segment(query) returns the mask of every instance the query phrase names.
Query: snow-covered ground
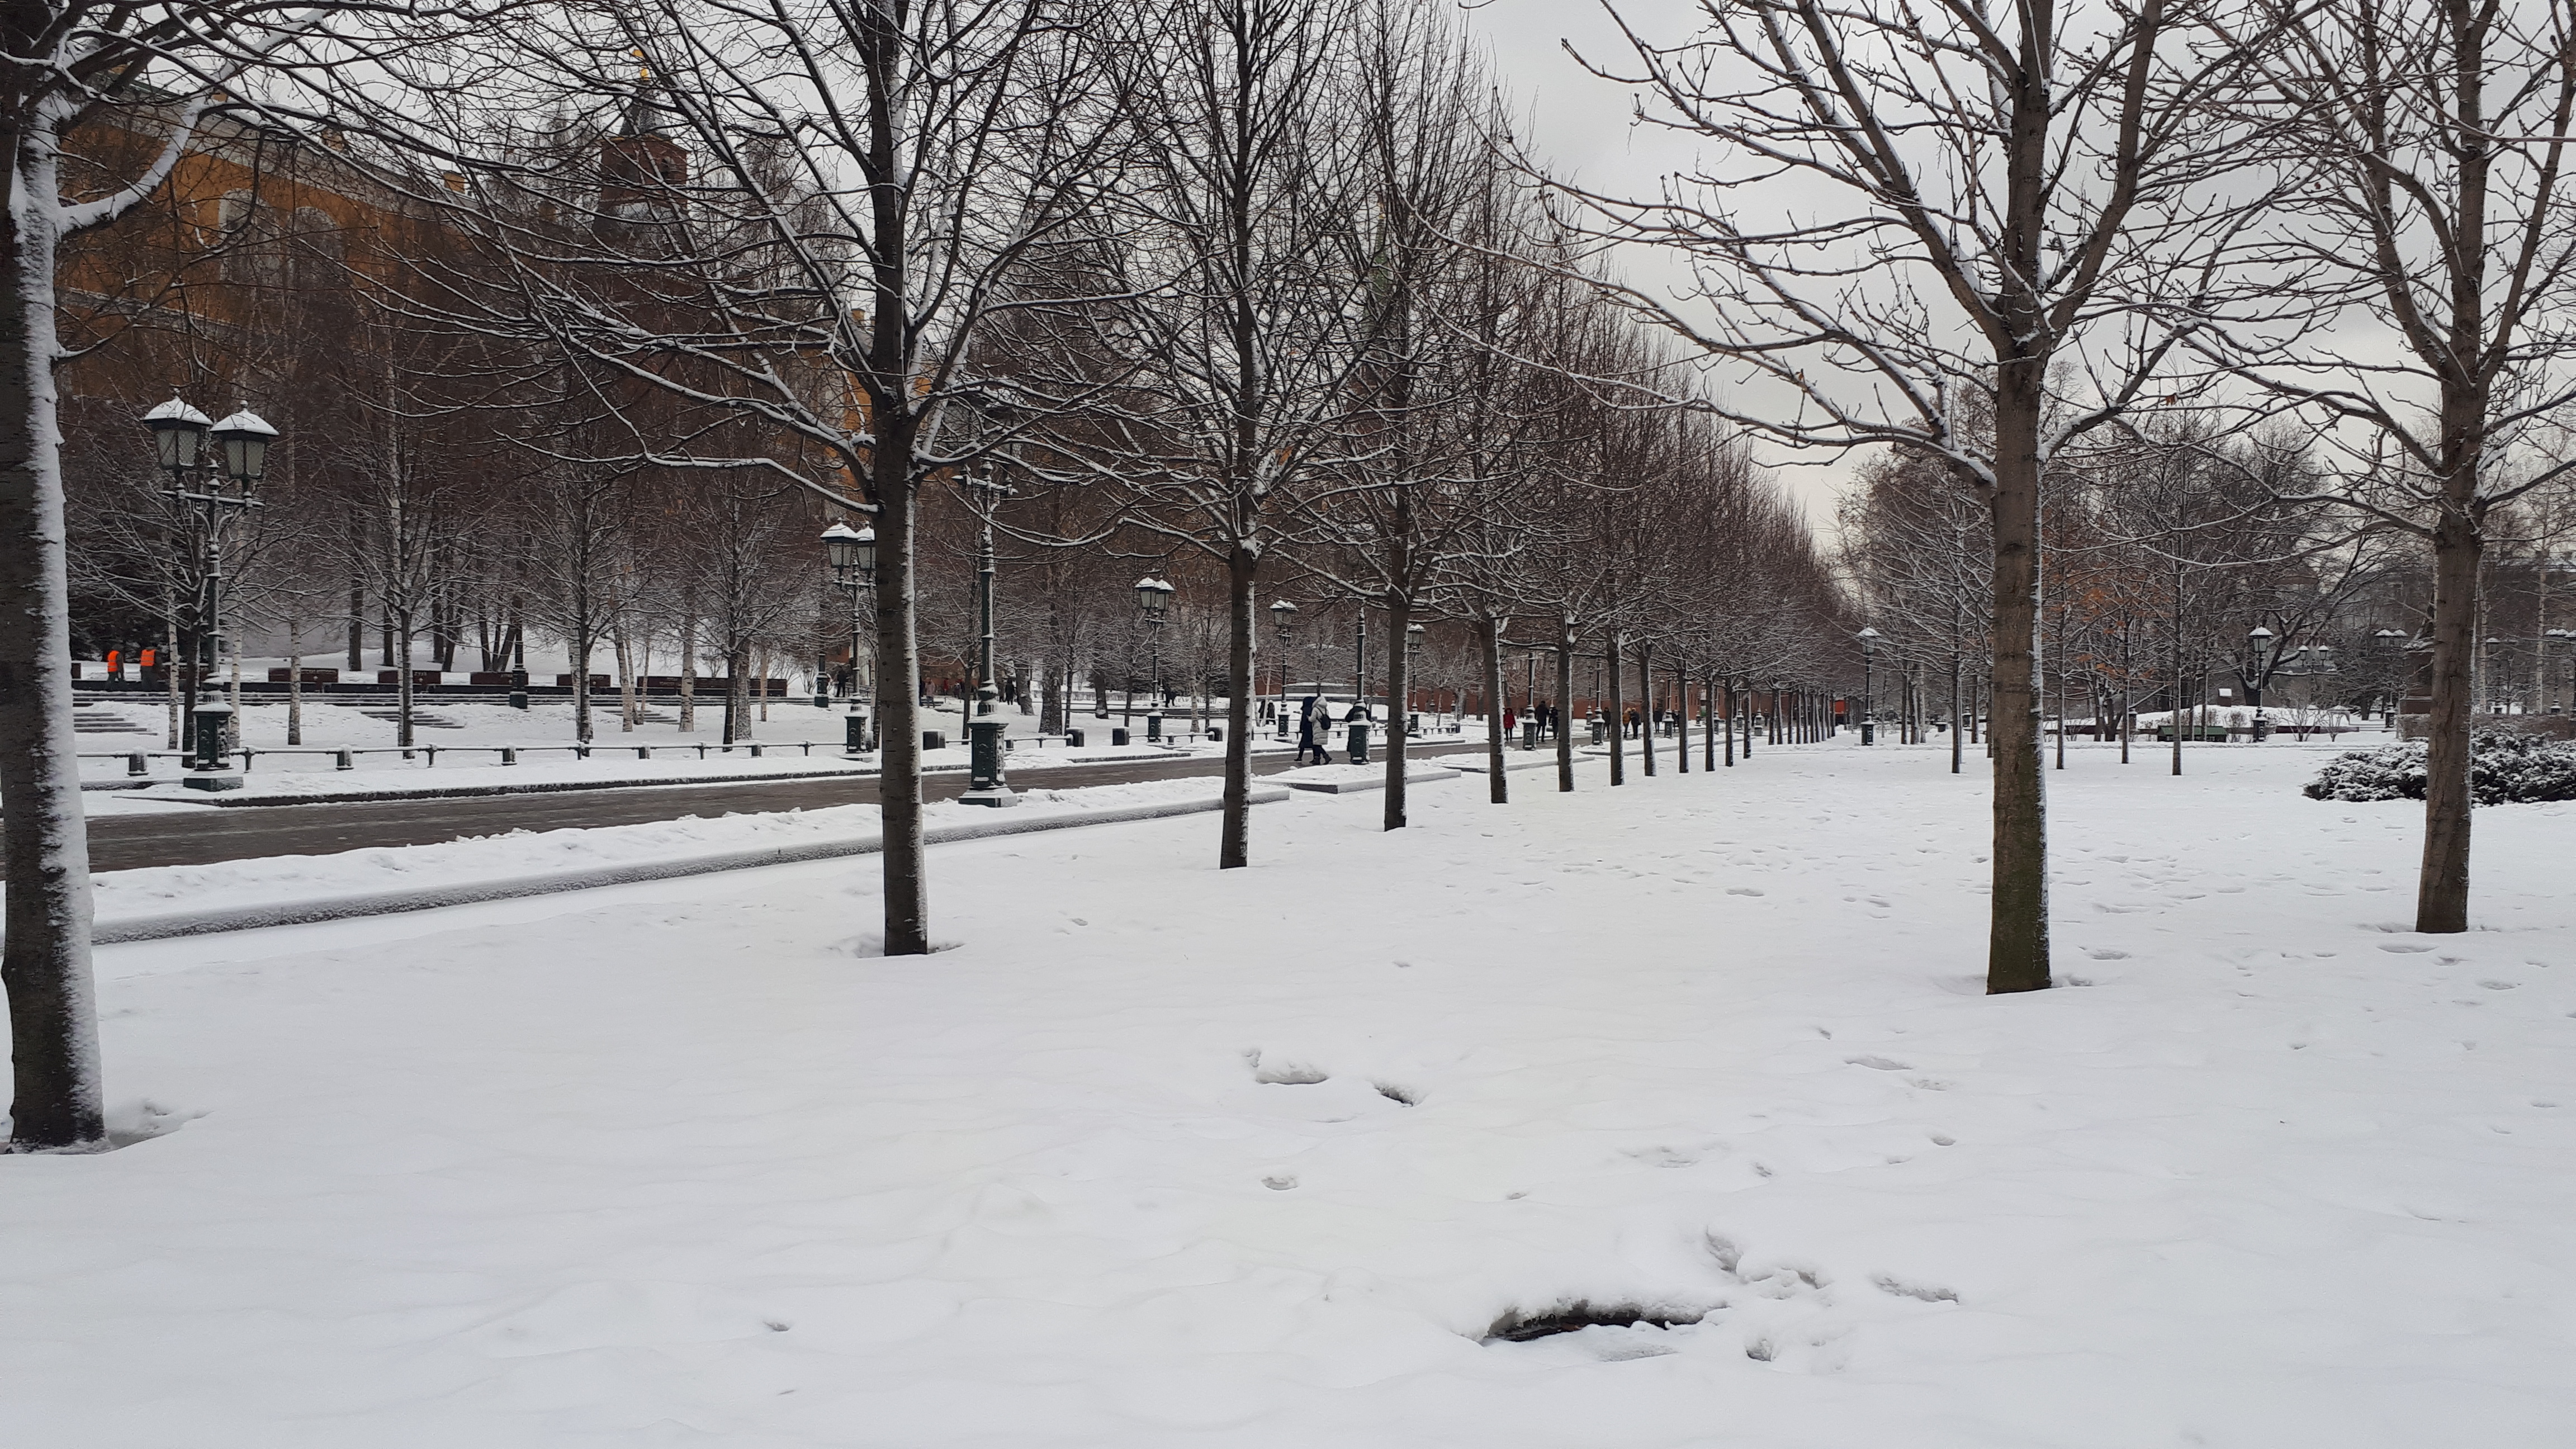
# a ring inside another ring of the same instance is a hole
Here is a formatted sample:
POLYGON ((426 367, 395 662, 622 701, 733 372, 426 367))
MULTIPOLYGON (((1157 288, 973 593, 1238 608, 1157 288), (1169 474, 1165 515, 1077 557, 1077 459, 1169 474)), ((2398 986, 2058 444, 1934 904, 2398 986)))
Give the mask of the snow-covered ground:
POLYGON ((2283 745, 2195 748, 2184 778, 2086 746, 2054 773, 2059 991, 1996 1000, 1979 995, 1985 792, 1943 749, 1843 744, 1761 750, 1747 767, 1605 787, 1596 761, 1570 797, 1522 774, 1507 808, 1470 782, 1418 791, 1410 831, 1381 834, 1378 797, 1299 796, 1255 815, 1253 869, 1215 872, 1213 816, 940 847, 934 854, 937 955, 874 955, 875 864, 842 862, 102 952, 106 1044, 121 1125, 162 1135, 96 1158, 0 1159, 0 1400, 10 1441, 78 1449, 658 1445, 1366 1449, 1755 1445, 1758 1449, 2563 1446, 2576 1419, 2576 902, 2565 887, 2576 805, 2481 811, 2474 933, 2409 934, 2419 806, 2310 803, 2295 788, 2331 752, 2283 745), (1497 1320, 1581 1302, 1699 1322, 1489 1343, 1497 1320))

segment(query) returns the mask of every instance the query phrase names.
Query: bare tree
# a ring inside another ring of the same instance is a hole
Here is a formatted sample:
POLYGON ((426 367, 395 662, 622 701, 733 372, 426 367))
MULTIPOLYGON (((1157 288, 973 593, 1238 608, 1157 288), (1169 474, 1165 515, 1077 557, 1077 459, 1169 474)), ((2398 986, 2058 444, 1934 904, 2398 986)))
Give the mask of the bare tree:
POLYGON ((0 870, 8 881, 0 975, 9 1006, 14 1079, 10 1150, 80 1149, 103 1141, 103 1097, 91 974, 91 897, 74 734, 56 372, 71 359, 57 324, 58 263, 65 242, 109 224, 159 190, 190 147, 207 112, 290 32, 329 23, 343 6, 180 3, 141 8, 67 0, 32 0, 9 11, 0 76, 0 126, 5 132, 11 201, 0 224, 11 280, 0 310, 0 515, 0 870), (112 165, 67 165, 66 137, 82 126, 110 124, 153 138, 112 165))
POLYGON ((1073 274, 1042 262, 1072 236, 1093 201, 1105 127, 1082 45, 1090 10, 1053 0, 1008 0, 992 5, 790 3, 713 11, 678 0, 615 0, 491 36, 478 53, 430 52, 411 71, 413 109, 437 114, 445 136, 382 114, 377 123, 471 178, 452 192, 433 174, 420 189, 511 263, 508 287, 456 286, 472 325, 544 339, 589 370, 619 380, 600 395, 629 431, 616 462, 680 473, 767 474, 844 509, 871 513, 877 537, 876 660, 883 769, 885 951, 908 955, 930 950, 922 817, 915 582, 920 489, 1011 444, 1011 436, 961 424, 957 406, 990 394, 975 348, 994 317, 1059 304, 1042 281, 1073 274), (536 137, 520 122, 529 114, 568 118, 536 137))
POLYGON ((1219 867, 1248 865, 1250 731, 1257 633, 1256 586, 1287 498, 1346 454, 1354 384, 1369 357, 1371 271, 1350 266, 1348 242, 1368 192, 1357 155, 1331 110, 1350 47, 1355 0, 1166 0, 1136 7, 1112 40, 1113 74, 1139 141, 1120 245, 1105 254, 1128 302, 1105 320, 1110 350, 1131 362, 1137 399, 1124 480, 1137 491, 1137 525, 1201 552, 1225 568, 1229 644, 1227 746, 1219 867))
POLYGON ((2281 274, 2307 302, 2294 346, 2278 339, 2279 326, 2210 338, 2218 359, 2274 396, 2312 410, 2345 459, 2340 500, 2429 542, 2434 573, 2426 827, 2415 917, 2420 932, 2468 930, 2471 813, 2470 736, 2481 566, 2494 510, 2576 468, 2564 449, 2546 445, 2576 393, 2576 330, 2562 301, 2576 263, 2576 216, 2564 167, 2576 117, 2576 4, 2471 5, 2445 0, 2366 0, 2323 7, 2259 0, 2241 15, 2243 53, 2261 58, 2264 88, 2253 107, 2276 135, 2272 164, 2296 179, 2268 237, 2281 274))
POLYGON ((1793 447, 1903 444, 1940 459, 1988 500, 1993 538, 1994 793, 1989 991, 2026 991, 2051 984, 2036 652, 2040 478, 2055 452, 2135 402, 2172 342, 2152 317, 2206 284, 2207 254, 2185 254, 2210 232, 2193 187, 2221 157, 2221 137, 2192 102, 2208 84, 2166 0, 2081 15, 2052 7, 1888 0, 1702 0, 1703 34, 1669 45, 1626 29, 1634 70, 1600 70, 1641 90, 1648 120, 1715 143, 1714 171, 1674 179, 1661 199, 1629 200, 1574 191, 1617 236, 1673 246, 1695 264, 1701 294, 1686 306, 1631 288, 1621 294, 1648 316, 1756 379, 1720 410, 1793 447))

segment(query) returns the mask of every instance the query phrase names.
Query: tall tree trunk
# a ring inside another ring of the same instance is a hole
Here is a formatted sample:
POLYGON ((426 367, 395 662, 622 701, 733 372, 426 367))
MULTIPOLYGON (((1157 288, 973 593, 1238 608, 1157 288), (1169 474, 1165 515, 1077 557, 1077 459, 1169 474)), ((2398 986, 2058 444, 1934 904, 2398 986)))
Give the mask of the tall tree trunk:
POLYGON ((1484 711, 1488 734, 1489 802, 1496 804, 1508 803, 1508 795, 1504 729, 1503 662, 1500 639, 1502 621, 1487 613, 1476 620, 1484 688, 1484 711))
POLYGON ((1412 600, 1401 589, 1389 591, 1386 603, 1388 619, 1388 716, 1384 727, 1386 786, 1381 829, 1389 831, 1405 828, 1407 822, 1405 784, 1406 757, 1405 714, 1409 702, 1411 654, 1408 630, 1411 618, 1412 600))
MULTIPOLYGON (((349 587, 346 639, 346 668, 353 673, 363 671, 365 592, 362 572, 353 554, 351 577, 349 587)), ((353 524, 353 536, 363 539, 363 535, 355 533, 353 524)))
POLYGON ((1675 755, 1678 773, 1686 774, 1691 772, 1690 757, 1689 717, 1690 691, 1686 664, 1680 664, 1674 669, 1674 682, 1677 698, 1676 712, 1677 726, 1675 755))
MULTIPOLYGON (((103 1078, 97 1039, 91 952, 92 908, 89 863, 73 721, 65 524, 54 364, 58 349, 53 305, 56 239, 37 205, 21 205, 14 219, 0 213, 0 247, 6 247, 9 289, 0 300, 0 873, 5 873, 5 947, 0 947, 0 982, 8 1002, 14 1075, 11 1150, 83 1148, 103 1141, 103 1078)), ((40 130, 9 136, 17 187, 47 204, 59 193, 54 139, 40 130)))
POLYGON ((1259 554, 1251 542, 1238 541, 1228 551, 1228 670, 1229 692, 1220 846, 1219 869, 1247 868, 1253 680, 1256 665, 1255 602, 1259 554))
POLYGON ((637 685, 635 663, 633 658, 631 637, 621 614, 617 616, 612 631, 612 642, 620 683, 621 732, 631 732, 637 723, 635 706, 637 685))
POLYGON ((577 742, 588 745, 594 738, 590 668, 592 632, 586 610, 577 610, 574 615, 568 662, 572 668, 572 696, 577 742))
POLYGON ((1610 756, 1610 784, 1615 787, 1625 784, 1624 755, 1624 635, 1615 628, 1609 631, 1603 657, 1607 674, 1610 756))
POLYGON ((1658 711, 1651 670, 1652 641, 1641 641, 1638 654, 1639 709, 1641 716, 1640 752, 1643 775, 1650 778, 1657 774, 1657 765, 1654 740, 1658 711))
POLYGON ((888 439, 875 460, 879 570, 876 590, 876 712, 879 726, 884 950, 889 957, 929 952, 926 853, 924 837, 919 652, 916 624, 918 494, 910 469, 915 421, 908 417, 888 420, 888 439))
POLYGON ((2470 665, 2475 653, 2477 590, 2484 543, 2481 527, 2465 510, 2452 506, 2438 519, 2433 537, 2435 594, 2431 636, 2431 699, 2427 727, 2427 781, 2424 843, 2415 929, 2429 934, 2467 931, 2472 805, 2470 778, 2472 758, 2470 665))
POLYGON ((2051 983, 2039 692, 2036 671, 2041 466, 2038 443, 2043 408, 2041 363, 2020 359, 2004 365, 1996 397, 1997 460, 1990 504, 1995 557, 1992 596, 1994 654, 1991 674, 1993 763, 1990 931, 1987 983, 1990 994, 2046 989, 2051 983))
POLYGON ((1962 655, 1954 649, 1950 657, 1949 677, 1951 714, 1951 746, 1950 773, 1963 774, 1964 745, 1968 727, 1962 713, 1964 700, 1963 665, 1962 655))
POLYGON ((1573 763, 1572 712, 1575 636, 1572 621, 1568 620, 1561 625, 1557 653, 1557 701, 1554 707, 1558 783, 1561 794, 1575 790, 1573 763))
POLYGON ((287 745, 299 748, 302 744, 303 696, 301 674, 301 630, 304 622, 298 614, 291 611, 287 620, 288 644, 288 700, 287 745))
POLYGON ((681 733, 695 732, 695 688, 697 676, 697 619, 694 589, 683 592, 682 613, 678 643, 680 668, 678 728, 681 733))
POLYGON ((414 632, 412 615, 407 609, 398 613, 389 613, 389 620, 397 630, 399 662, 397 668, 398 745, 407 751, 414 745, 414 688, 411 647, 414 632))

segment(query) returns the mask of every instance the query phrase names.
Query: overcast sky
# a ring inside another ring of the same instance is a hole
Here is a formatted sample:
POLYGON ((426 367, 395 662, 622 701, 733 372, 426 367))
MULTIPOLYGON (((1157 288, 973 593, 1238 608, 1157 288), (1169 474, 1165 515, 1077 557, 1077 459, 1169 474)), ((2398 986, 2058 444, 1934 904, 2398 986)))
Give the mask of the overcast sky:
MULTIPOLYGON (((1631 54, 1600 0, 1459 0, 1467 24, 1487 42, 1519 114, 1529 117, 1531 146, 1556 173, 1607 193, 1652 195, 1662 174, 1688 166, 1693 150, 1684 137, 1632 125, 1633 91, 1588 75, 1564 49, 1569 41, 1589 60, 1617 70, 1631 54)), ((1702 10, 1695 0, 1616 0, 1618 11, 1640 32, 1663 40, 1681 39, 1695 30, 1702 10)), ((1788 468, 1782 475, 1819 529, 1829 528, 1845 466, 1823 467, 1788 468)), ((1681 268, 1634 255, 1623 266, 1630 280, 1645 284, 1680 280, 1681 268)))

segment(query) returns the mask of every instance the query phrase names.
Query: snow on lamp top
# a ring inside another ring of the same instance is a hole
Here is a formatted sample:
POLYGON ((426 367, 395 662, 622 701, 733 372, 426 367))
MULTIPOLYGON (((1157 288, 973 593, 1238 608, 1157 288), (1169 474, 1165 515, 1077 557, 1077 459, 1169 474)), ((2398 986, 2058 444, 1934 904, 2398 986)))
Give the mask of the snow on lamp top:
POLYGON ((173 469, 192 468, 198 465, 199 452, 212 422, 202 413, 176 396, 145 412, 142 422, 154 433, 160 466, 173 469))
POLYGON ((269 445, 278 435, 277 430, 249 409, 243 408, 211 425, 211 437, 223 450, 225 473, 232 478, 254 482, 264 476, 265 454, 269 445))

